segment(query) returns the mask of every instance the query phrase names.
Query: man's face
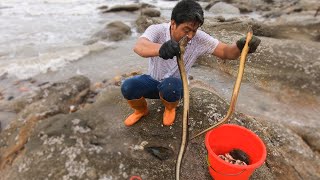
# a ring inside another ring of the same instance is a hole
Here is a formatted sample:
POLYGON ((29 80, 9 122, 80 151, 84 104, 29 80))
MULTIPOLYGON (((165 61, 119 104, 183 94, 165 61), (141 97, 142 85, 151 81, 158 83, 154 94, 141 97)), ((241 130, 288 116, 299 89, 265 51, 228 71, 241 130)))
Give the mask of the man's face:
POLYGON ((177 25, 174 20, 171 20, 171 36, 174 40, 178 42, 185 36, 187 36, 188 40, 188 41, 192 39, 195 35, 197 30, 199 27, 199 23, 197 22, 187 22, 177 25))

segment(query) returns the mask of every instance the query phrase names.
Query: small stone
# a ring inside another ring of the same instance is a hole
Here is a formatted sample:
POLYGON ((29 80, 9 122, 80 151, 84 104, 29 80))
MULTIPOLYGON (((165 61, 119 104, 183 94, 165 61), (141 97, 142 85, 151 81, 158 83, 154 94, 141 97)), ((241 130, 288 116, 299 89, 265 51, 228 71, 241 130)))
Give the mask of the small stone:
POLYGON ((103 5, 101 6, 100 6, 96 9, 104 10, 108 9, 108 6, 107 5, 103 5))
POLYGON ((76 106, 72 105, 69 107, 69 112, 72 113, 76 111, 77 110, 76 106))
POLYGON ((29 81, 29 82, 33 84, 37 81, 36 80, 31 78, 29 81))
POLYGON ((89 168, 86 173, 90 180, 91 179, 97 179, 97 173, 96 169, 92 168, 89 168))
POLYGON ((49 84, 49 82, 45 82, 38 84, 38 88, 39 87, 49 84))
POLYGON ((9 101, 15 98, 13 97, 15 96, 10 96, 6 99, 9 101))
POLYGON ((19 90, 21 92, 26 92, 30 90, 26 87, 20 87, 19 90))
POLYGON ((92 98, 88 98, 90 99, 87 99, 87 103, 90 103, 91 104, 95 102, 96 101, 92 98))
POLYGON ((103 87, 103 83, 102 82, 98 82, 94 84, 94 89, 98 89, 103 87))

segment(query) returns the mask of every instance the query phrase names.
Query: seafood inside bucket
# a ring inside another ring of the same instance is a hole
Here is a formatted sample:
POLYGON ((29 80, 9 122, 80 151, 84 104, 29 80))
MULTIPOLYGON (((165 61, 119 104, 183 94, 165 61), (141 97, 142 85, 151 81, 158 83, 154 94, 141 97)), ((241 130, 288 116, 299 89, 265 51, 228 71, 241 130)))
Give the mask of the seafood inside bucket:
POLYGON ((263 164, 266 158, 266 148, 263 142, 256 134, 249 130, 241 126, 236 125, 232 124, 224 124, 212 130, 207 133, 205 139, 205 143, 208 153, 208 166, 209 172, 213 179, 218 180, 248 180, 252 173, 263 164))

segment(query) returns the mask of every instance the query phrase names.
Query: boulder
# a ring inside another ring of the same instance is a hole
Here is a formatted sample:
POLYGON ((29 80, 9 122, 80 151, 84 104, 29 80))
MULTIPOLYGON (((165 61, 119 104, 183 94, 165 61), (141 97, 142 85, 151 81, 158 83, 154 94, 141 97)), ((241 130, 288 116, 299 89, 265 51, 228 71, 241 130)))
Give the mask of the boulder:
POLYGON ((108 9, 103 11, 102 13, 117 12, 122 11, 126 11, 131 12, 139 10, 141 7, 141 5, 139 4, 131 4, 127 5, 117 5, 113 6, 108 9))
MULTIPOLYGON (((176 158, 179 148, 181 135, 182 105, 177 108, 176 122, 170 127, 162 127, 163 106, 159 100, 148 100, 148 106, 151 113, 136 124, 127 128, 123 123, 124 118, 132 112, 120 93, 120 89, 115 87, 107 87, 99 94, 96 102, 91 105, 70 114, 56 114, 40 120, 30 131, 30 135, 21 151, 17 151, 11 159, 11 163, 5 162, 3 168, 0 172, 2 179, 31 179, 35 177, 42 179, 104 179, 128 179, 132 176, 137 175, 144 179, 174 179, 174 173, 176 158), (162 153, 166 158, 161 160, 147 150, 152 148, 165 149, 162 153)), ((263 141, 267 147, 267 156, 266 163, 256 170, 251 179, 278 179, 282 180, 301 179, 320 179, 319 165, 319 158, 302 138, 286 127, 280 124, 248 116, 237 111, 229 122, 243 126, 256 133, 263 141)), ((190 103, 189 134, 193 135, 215 123, 227 112, 228 104, 213 92, 192 85, 190 96, 190 103)), ((203 141, 204 136, 189 142, 182 165, 181 179, 211 179, 209 174, 206 160, 207 154, 203 141)), ((20 128, 14 129, 10 128, 3 131, 0 135, 0 151, 1 155, 5 154, 9 147, 15 144, 16 131, 20 128)))
POLYGON ((109 8, 107 5, 102 5, 96 8, 100 10, 105 10, 109 8))
POLYGON ((83 102, 83 98, 89 91, 90 85, 90 81, 87 77, 83 76, 76 76, 71 78, 64 82, 57 82, 50 85, 40 90, 36 95, 32 94, 31 96, 25 96, 16 100, 12 102, 11 107, 20 115, 16 118, 23 120, 32 114, 40 114, 47 111, 50 115, 62 113, 68 113, 70 105, 77 105, 83 102))
MULTIPOLYGON (((281 90, 287 92, 298 92, 310 93, 314 95, 320 95, 320 83, 320 70, 319 57, 320 47, 317 42, 296 40, 290 40, 260 37, 262 41, 256 52, 256 53, 248 55, 248 62, 246 63, 245 76, 244 78, 262 88, 273 91, 277 91, 281 90)), ((205 31, 222 41, 228 43, 233 43, 241 37, 246 35, 247 24, 242 21, 236 21, 232 22, 223 22, 205 23, 202 28, 205 31)), ((238 61, 224 61, 210 56, 206 56, 197 61, 201 64, 220 69, 236 77, 238 68, 238 61), (216 59, 217 61, 212 61, 216 59)), ((272 36, 272 32, 267 30, 273 29, 269 26, 253 23, 251 23, 253 29, 254 35, 260 36, 261 35, 272 36)), ((311 28, 309 32, 313 32, 311 28)))
POLYGON ((161 17, 151 17, 142 15, 138 17, 136 21, 137 31, 140 33, 144 32, 150 25, 163 23, 168 21, 165 18, 161 17))
POLYGON ((131 35, 131 30, 130 26, 129 26, 124 23, 120 21, 114 21, 106 25, 106 27, 93 35, 90 40, 89 40, 84 43, 85 45, 89 45, 94 43, 100 40, 119 41, 124 39, 131 35))
POLYGON ((141 15, 144 15, 150 17, 160 17, 161 13, 159 10, 152 8, 145 8, 141 10, 141 15))
POLYGON ((109 32, 109 34, 108 38, 113 41, 117 41, 121 40, 130 35, 131 35, 131 30, 130 26, 129 26, 124 23, 120 21, 115 21, 108 24, 107 24, 106 28, 109 32))
POLYGON ((211 12, 215 14, 240 14, 240 10, 236 7, 230 4, 222 2, 219 2, 215 4, 209 9, 209 12, 211 12))

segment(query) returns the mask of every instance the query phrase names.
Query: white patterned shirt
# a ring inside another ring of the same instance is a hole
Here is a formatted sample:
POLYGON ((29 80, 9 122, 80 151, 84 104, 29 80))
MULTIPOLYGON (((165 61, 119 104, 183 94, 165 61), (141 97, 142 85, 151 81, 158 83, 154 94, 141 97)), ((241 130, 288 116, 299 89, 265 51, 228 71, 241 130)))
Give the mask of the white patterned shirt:
MULTIPOLYGON (((188 43, 184 55, 184 62, 187 74, 188 74, 192 66, 195 62, 199 56, 206 54, 212 54, 219 42, 219 41, 208 34, 198 29, 195 35, 188 43)), ((158 56, 154 57, 150 57, 149 61, 148 74, 156 80, 161 81, 166 78, 173 77, 180 78, 179 68, 178 67, 176 57, 172 59, 165 60, 158 56)), ((170 23, 164 23, 162 24, 158 24, 149 26, 146 30, 141 37, 146 38, 152 42, 162 44, 171 39, 170 34, 170 23)))

